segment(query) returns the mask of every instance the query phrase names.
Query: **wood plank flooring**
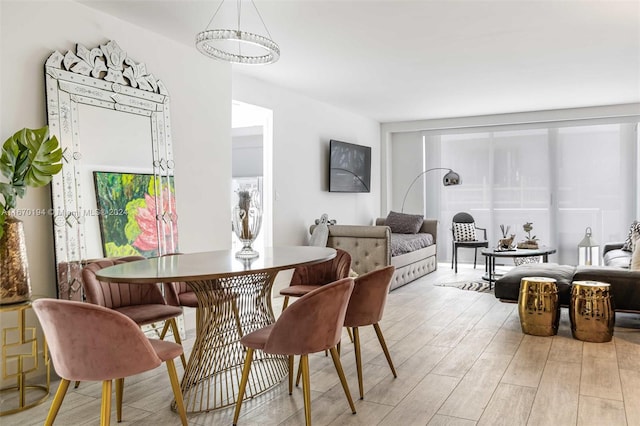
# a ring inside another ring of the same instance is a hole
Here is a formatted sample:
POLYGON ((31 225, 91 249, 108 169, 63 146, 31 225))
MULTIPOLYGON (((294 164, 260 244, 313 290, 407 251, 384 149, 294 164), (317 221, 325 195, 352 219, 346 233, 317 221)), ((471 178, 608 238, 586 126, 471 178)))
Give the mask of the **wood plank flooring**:
MULTIPOLYGON (((365 396, 359 401, 353 346, 344 332, 341 358, 358 413, 351 414, 330 358, 320 354, 310 356, 312 415, 313 425, 380 425, 401 426, 424 425, 551 425, 555 426, 572 425, 640 425, 640 314, 618 314, 613 342, 600 344, 586 343, 572 339, 567 309, 562 310, 559 334, 553 338, 522 335, 516 304, 502 303, 491 294, 432 285, 436 283, 478 279, 483 271, 464 265, 455 275, 447 264, 440 264, 438 271, 391 292, 381 326, 398 373, 394 380, 371 326, 361 329, 365 396)), ((179 416, 168 408, 172 397, 165 365, 152 371, 126 380, 122 425, 180 425, 179 416)), ((302 391, 299 387, 289 397, 285 380, 281 385, 243 404, 239 425, 304 425, 302 391)), ((70 389, 55 422, 59 425, 97 425, 99 421, 101 384, 83 382, 78 389, 70 389)), ((1 425, 42 425, 51 401, 45 403, 22 413, 0 417, 1 425)), ((191 425, 228 425, 232 424, 233 408, 188 416, 191 425)), ((188 335, 184 343, 188 353, 193 342, 195 319, 194 310, 184 312, 188 335)), ((280 311, 281 299, 274 299, 274 310, 280 311)), ((52 386, 52 395, 59 384, 56 380, 52 386)), ((182 366, 177 362, 178 374, 182 373, 182 366)), ((115 425, 115 400, 112 421, 115 425)))

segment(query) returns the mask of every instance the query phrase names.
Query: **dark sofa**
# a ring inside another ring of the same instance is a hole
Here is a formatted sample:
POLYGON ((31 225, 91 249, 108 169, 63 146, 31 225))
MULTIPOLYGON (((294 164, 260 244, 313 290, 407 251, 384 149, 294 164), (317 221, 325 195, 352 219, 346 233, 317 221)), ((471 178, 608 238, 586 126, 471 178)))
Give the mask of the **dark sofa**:
POLYGON ((521 278, 529 276, 537 276, 555 278, 557 282, 560 304, 567 306, 570 300, 571 281, 599 281, 611 284, 611 291, 616 311, 627 311, 640 313, 640 271, 632 271, 622 268, 610 266, 577 266, 561 265, 550 263, 540 263, 538 264, 527 264, 516 267, 504 275, 495 282, 495 297, 505 301, 518 301, 521 278))

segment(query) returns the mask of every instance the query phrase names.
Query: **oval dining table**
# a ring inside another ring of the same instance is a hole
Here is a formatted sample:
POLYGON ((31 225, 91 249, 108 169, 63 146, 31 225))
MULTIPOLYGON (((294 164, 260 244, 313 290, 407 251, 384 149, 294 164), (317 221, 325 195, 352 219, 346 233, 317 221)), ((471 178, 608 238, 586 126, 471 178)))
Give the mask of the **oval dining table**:
MULTIPOLYGON (((204 412, 235 404, 246 350, 240 342, 242 336, 275 322, 271 301, 271 290, 276 276, 279 271, 330 260, 336 256, 336 251, 331 248, 304 246, 263 248, 258 258, 247 260, 237 259, 233 250, 225 250, 199 253, 170 255, 121 264, 100 270, 96 275, 102 281, 118 283, 156 284, 162 282, 186 282, 194 292, 198 300, 199 318, 196 328, 196 338, 181 383, 186 410, 191 413, 204 412)), ((279 383, 288 374, 288 359, 284 356, 266 354, 258 350, 254 356, 254 361, 244 398, 256 396, 279 383)))

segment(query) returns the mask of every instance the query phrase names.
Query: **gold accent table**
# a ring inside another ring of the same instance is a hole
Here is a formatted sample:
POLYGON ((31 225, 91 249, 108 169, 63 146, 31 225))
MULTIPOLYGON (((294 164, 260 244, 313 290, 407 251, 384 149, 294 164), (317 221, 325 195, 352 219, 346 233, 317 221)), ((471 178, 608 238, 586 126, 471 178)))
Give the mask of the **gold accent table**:
POLYGON ((0 416, 16 413, 40 404, 48 398, 50 386, 50 366, 46 343, 43 338, 40 346, 37 337, 37 326, 27 326, 26 313, 31 310, 31 301, 17 304, 0 305, 0 313, 6 315, 6 313, 16 314, 16 325, 8 325, 5 318, 2 322, 2 380, 15 379, 16 385, 0 389, 2 396, 0 407, 0 416), (35 383, 28 376, 39 371, 40 362, 44 362, 46 378, 45 384, 35 383), (39 355, 39 348, 43 350, 39 355), (10 394, 16 392, 15 396, 10 394))
POLYGON ((610 284, 596 281, 576 281, 572 282, 570 305, 569 309, 572 334, 574 338, 583 341, 599 343, 608 342, 612 339, 615 320, 615 313, 610 291, 610 284))
MULTIPOLYGON (((329 260, 336 256, 336 251, 331 248, 305 246, 264 248, 257 259, 243 260, 235 258, 235 251, 230 250, 166 256, 122 264, 102 269, 97 273, 97 277, 104 281, 154 284, 160 282, 186 282, 193 290, 198 300, 199 310, 196 338, 181 384, 186 410, 191 413, 203 412, 235 405, 246 350, 240 342, 240 332, 247 334, 275 322, 271 301, 271 290, 276 276, 279 271, 329 260), (236 312, 230 300, 234 300, 240 320, 240 328, 236 321, 236 312)), ((253 366, 244 398, 251 398, 278 384, 288 374, 288 357, 266 354, 261 351, 255 351, 253 366)))
POLYGON ((560 315, 560 307, 558 301, 558 291, 555 279, 544 277, 522 277, 518 302, 518 310, 523 333, 538 336, 552 336, 557 334, 560 315))

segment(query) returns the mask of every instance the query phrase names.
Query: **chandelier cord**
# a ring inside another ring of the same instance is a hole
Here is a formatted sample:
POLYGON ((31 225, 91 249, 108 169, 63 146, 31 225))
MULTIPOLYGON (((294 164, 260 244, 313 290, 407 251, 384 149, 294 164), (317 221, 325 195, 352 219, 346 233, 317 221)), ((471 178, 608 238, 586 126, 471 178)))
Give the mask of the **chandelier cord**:
POLYGON ((269 38, 273 38, 268 29, 257 7, 254 1, 255 0, 251 0, 251 2, 255 9, 262 23, 262 24, 266 31, 269 37, 269 38))
POLYGON ((213 21, 215 17, 219 11, 223 4, 225 0, 222 0, 218 6, 216 10, 204 30, 209 29, 209 28, 213 21))

